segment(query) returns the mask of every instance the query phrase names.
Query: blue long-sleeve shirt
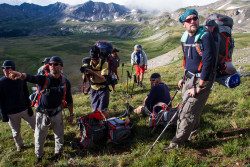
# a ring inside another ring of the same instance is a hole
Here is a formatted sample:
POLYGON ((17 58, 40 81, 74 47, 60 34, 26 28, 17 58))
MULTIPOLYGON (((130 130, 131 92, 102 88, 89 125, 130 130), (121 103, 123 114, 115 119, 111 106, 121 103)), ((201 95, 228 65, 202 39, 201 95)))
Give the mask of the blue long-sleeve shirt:
MULTIPOLYGON (((200 78, 205 81, 209 80, 210 75, 213 71, 212 69, 214 64, 215 56, 215 46, 213 38, 211 34, 209 33, 205 33, 207 34, 204 34, 201 40, 201 41, 203 48, 202 50, 201 48, 202 56, 200 56, 196 49, 196 47, 186 46, 184 52, 185 58, 186 56, 185 65, 185 69, 195 74, 195 73, 199 73, 201 72, 201 76, 200 78), (202 61, 202 66, 201 70, 202 71, 198 71, 199 66, 201 61, 202 61)), ((194 44, 195 36, 196 35, 192 36, 188 36, 188 38, 186 44, 194 44)))
MULTIPOLYGON (((171 99, 168 86, 167 85, 163 83, 159 83, 159 84, 153 87, 150 92, 145 102, 145 104, 150 111, 152 111, 152 110, 154 106, 155 105, 160 102, 162 102, 166 104, 168 104, 169 103, 171 99)), ((173 106, 170 103, 169 107, 173 106)))
POLYGON ((0 78, 0 110, 2 115, 5 116, 18 113, 25 110, 30 106, 29 93, 26 82, 22 80, 12 80, 3 76, 5 77, 0 78))
MULTIPOLYGON (((61 76, 57 79, 53 78, 50 74, 49 77, 49 84, 47 85, 47 89, 52 88, 54 88, 49 90, 48 95, 47 95, 44 93, 41 94, 41 97, 39 101, 39 106, 42 108, 48 109, 52 109, 57 107, 61 105, 64 97, 64 88, 60 87, 64 85, 62 85, 62 76, 61 76)), ((33 83, 38 84, 39 87, 43 88, 46 81, 46 76, 44 75, 35 75, 33 76, 29 74, 25 74, 27 75, 26 80, 29 82, 33 83)), ((72 104, 73 102, 71 91, 71 86, 69 81, 65 78, 66 90, 66 95, 65 100, 67 103, 68 104, 72 104)))

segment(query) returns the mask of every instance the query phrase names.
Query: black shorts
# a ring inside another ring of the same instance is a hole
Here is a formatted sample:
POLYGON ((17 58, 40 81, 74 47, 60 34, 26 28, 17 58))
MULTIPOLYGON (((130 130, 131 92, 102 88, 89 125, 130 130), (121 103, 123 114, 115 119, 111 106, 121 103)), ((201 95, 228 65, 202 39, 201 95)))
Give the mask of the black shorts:
POLYGON ((107 110, 109 103, 109 91, 108 87, 106 88, 102 88, 98 90, 95 90, 91 88, 91 106, 94 112, 95 111, 97 110, 102 111, 107 111, 107 110))

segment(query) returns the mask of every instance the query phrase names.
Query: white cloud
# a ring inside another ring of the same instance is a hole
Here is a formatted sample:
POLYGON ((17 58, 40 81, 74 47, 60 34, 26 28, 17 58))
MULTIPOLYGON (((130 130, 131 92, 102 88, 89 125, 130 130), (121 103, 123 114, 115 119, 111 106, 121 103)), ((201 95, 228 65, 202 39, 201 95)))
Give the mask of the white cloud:
MULTIPOLYGON (((113 2, 119 4, 124 5, 130 8, 136 8, 150 10, 161 10, 170 11, 175 10, 179 8, 196 5, 200 5, 198 6, 205 5, 219 0, 92 0, 95 2, 103 2, 108 3, 113 2)), ((1 0, 0 4, 1 3, 7 3, 13 5, 19 5, 24 2, 37 4, 40 5, 44 6, 55 3, 58 1, 64 3, 72 5, 82 4, 90 0, 1 0)))

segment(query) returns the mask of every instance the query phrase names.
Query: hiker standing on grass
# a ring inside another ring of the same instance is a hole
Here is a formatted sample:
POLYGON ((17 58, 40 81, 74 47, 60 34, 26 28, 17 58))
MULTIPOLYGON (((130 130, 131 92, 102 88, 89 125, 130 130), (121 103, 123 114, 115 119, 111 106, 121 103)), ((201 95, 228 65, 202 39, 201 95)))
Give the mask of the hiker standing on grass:
POLYGON ((213 38, 210 33, 204 33, 201 39, 196 44, 202 44, 202 48, 201 50, 202 56, 200 56, 198 52, 196 47, 195 42, 196 37, 202 33, 202 27, 199 27, 199 23, 198 12, 193 9, 188 9, 180 16, 179 20, 183 25, 186 30, 182 37, 182 41, 184 57, 185 78, 184 80, 180 80, 178 84, 179 87, 183 87, 182 91, 182 95, 183 101, 189 95, 190 97, 184 106, 183 109, 179 115, 177 126, 176 135, 172 140, 170 144, 164 151, 165 152, 171 149, 177 148, 187 140, 191 140, 195 139, 199 129, 200 119, 201 113, 209 96, 212 84, 213 74, 212 68, 214 64, 215 47, 213 38))
MULTIPOLYGON (((137 114, 141 113, 144 115, 150 115, 153 109, 153 107, 159 103, 162 103, 169 104, 169 103, 171 99, 168 86, 162 82, 160 74, 156 73, 153 73, 150 78, 151 86, 151 90, 149 94, 147 96, 144 101, 145 105, 144 106, 140 106, 136 109, 133 111, 137 114)), ((158 111, 154 111, 158 113, 161 109, 158 111)), ((171 103, 169 107, 173 106, 171 105, 171 103)))
POLYGON ((4 122, 8 122, 10 127, 12 131, 12 133, 17 149, 18 153, 24 149, 24 144, 21 135, 21 118, 25 120, 30 127, 34 130, 35 130, 35 116, 31 107, 30 108, 31 103, 29 99, 29 92, 28 90, 26 81, 20 80, 21 79, 15 80, 10 79, 10 72, 11 72, 16 69, 15 68, 15 63, 11 60, 5 60, 2 66, 3 72, 5 76, 3 76, 0 80, 0 111, 2 115, 2 121, 4 122))
POLYGON ((35 105, 36 111, 36 118, 35 141, 35 154, 37 155, 37 159, 36 163, 41 162, 44 154, 44 144, 47 136, 48 130, 50 127, 53 129, 55 140, 55 152, 54 161, 57 161, 61 156, 63 150, 64 140, 64 130, 62 110, 65 107, 69 108, 70 115, 67 122, 72 123, 74 114, 73 111, 73 101, 71 91, 71 86, 69 81, 62 75, 61 76, 61 71, 63 67, 63 62, 60 57, 55 56, 50 58, 49 64, 49 68, 50 72, 48 76, 44 75, 37 75, 33 76, 29 74, 12 71, 11 78, 16 80, 19 79, 26 80, 32 83, 38 84, 39 87, 44 88, 44 91, 40 93, 40 98, 38 98, 38 102, 36 106, 35 105))
POLYGON ((91 47, 90 52, 90 56, 91 60, 90 63, 91 69, 87 69, 85 70, 87 71, 82 74, 83 81, 85 77, 85 75, 89 74, 90 75, 91 87, 91 106, 93 111, 101 111, 103 115, 107 118, 109 117, 108 114, 107 110, 109 103, 109 88, 107 83, 108 71, 108 63, 104 60, 99 57, 100 55, 100 49, 95 45, 91 47))
POLYGON ((109 75, 112 76, 111 83, 113 93, 114 91, 115 93, 115 85, 117 84, 117 80, 119 80, 118 73, 117 74, 117 69, 120 65, 120 59, 118 55, 119 50, 115 48, 114 48, 111 53, 111 55, 109 55, 107 59, 108 61, 109 66, 108 67, 109 71, 109 75))
POLYGON ((140 44, 137 44, 134 46, 134 50, 132 54, 131 55, 131 62, 132 66, 135 66, 137 78, 136 77, 137 81, 137 86, 138 86, 142 87, 142 83, 145 71, 146 69, 147 71, 147 58, 146 54, 142 49, 141 45, 140 44))

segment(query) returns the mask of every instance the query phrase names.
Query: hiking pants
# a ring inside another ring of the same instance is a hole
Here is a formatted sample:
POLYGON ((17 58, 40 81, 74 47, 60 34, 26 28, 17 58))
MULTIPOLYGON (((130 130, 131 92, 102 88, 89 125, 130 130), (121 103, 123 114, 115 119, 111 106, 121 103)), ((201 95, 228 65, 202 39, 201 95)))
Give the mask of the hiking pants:
POLYGON ((12 133, 15 143, 16 146, 18 147, 22 147, 23 145, 23 141, 21 135, 21 118, 23 118, 32 129, 35 130, 35 115, 31 116, 28 115, 28 111, 27 109, 23 111, 15 114, 8 115, 9 119, 9 126, 11 127, 12 133))
MULTIPOLYGON (((186 141, 190 137, 198 132, 199 125, 200 123, 200 119, 201 113, 209 96, 212 84, 212 81, 209 81, 206 87, 198 94, 194 97, 190 97, 184 106, 183 109, 179 115, 177 123, 176 136, 172 139, 171 143, 174 143, 181 144, 186 141)), ((187 96, 187 92, 189 85, 189 81, 192 81, 188 78, 187 78, 184 85, 183 84, 182 95, 183 100, 185 100, 187 96)), ((196 84, 199 80, 200 79, 196 79, 196 84)))
POLYGON ((44 145, 48 132, 49 127, 51 127, 53 129, 55 141, 55 154, 59 153, 62 151, 64 142, 64 131, 63 118, 62 111, 59 112, 59 113, 54 116, 50 117, 49 117, 51 125, 46 125, 44 122, 44 118, 47 116, 43 113, 39 112, 37 112, 36 116, 36 120, 35 139, 35 153, 37 156, 38 157, 42 157, 44 153, 44 145))

